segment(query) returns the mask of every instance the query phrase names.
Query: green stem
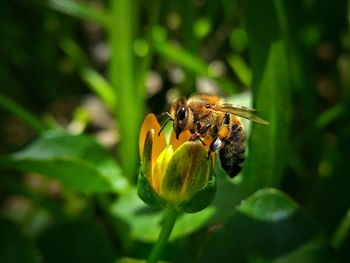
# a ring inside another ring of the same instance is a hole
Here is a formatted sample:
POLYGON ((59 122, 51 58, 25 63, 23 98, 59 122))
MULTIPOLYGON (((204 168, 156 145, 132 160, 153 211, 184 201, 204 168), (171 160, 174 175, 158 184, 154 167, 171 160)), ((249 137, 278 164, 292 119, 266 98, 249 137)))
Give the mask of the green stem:
POLYGON ((141 120, 144 110, 144 103, 137 86, 136 79, 139 79, 135 74, 135 61, 133 49, 134 39, 136 33, 134 24, 137 22, 136 10, 135 6, 138 1, 132 0, 110 0, 111 10, 111 16, 109 28, 109 34, 111 46, 111 56, 109 68, 110 80, 118 100, 116 107, 120 135, 121 139, 118 147, 118 151, 120 156, 121 165, 125 175, 129 178, 131 182, 135 182, 137 167, 139 162, 137 153, 138 149, 138 136, 141 120))
POLYGON ((173 209, 169 209, 171 210, 166 211, 163 226, 157 241, 152 250, 148 258, 147 263, 154 263, 158 261, 161 256, 165 246, 166 245, 173 228, 176 220, 177 215, 177 211, 173 209))

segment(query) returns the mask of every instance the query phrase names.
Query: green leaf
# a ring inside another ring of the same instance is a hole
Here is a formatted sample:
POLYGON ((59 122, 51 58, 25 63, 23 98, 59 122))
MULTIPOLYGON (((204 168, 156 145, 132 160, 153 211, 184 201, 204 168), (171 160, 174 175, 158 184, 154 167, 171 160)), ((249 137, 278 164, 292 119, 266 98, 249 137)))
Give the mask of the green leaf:
POLYGON ((247 192, 251 193, 262 187, 269 186, 278 186, 281 181, 288 151, 289 117, 291 110, 290 85, 290 79, 287 52, 286 46, 278 27, 278 21, 272 0, 258 2, 250 0, 246 2, 246 13, 247 31, 250 43, 250 53, 252 66, 253 80, 253 91, 255 103, 254 107, 257 109, 261 117, 269 122, 269 125, 253 124, 252 133, 249 142, 249 154, 244 172, 247 192))
POLYGON ((55 10, 71 16, 93 22, 99 25, 107 27, 109 21, 109 17, 106 11, 94 7, 90 4, 83 3, 78 1, 70 0, 47 0, 46 5, 55 10))
POLYGON ((0 258, 2 263, 30 263, 39 262, 39 258, 34 248, 27 238, 23 235, 18 227, 12 222, 6 219, 0 218, 0 258))
POLYGON ((250 69, 242 57, 242 56, 235 54, 231 54, 228 58, 228 62, 234 72, 243 84, 248 87, 251 85, 251 73, 250 69))
MULTIPOLYGON (((163 210, 150 207, 143 203, 144 202, 137 197, 136 189, 131 189, 130 191, 122 195, 118 200, 118 201, 111 205, 110 209, 110 213, 117 218, 118 218, 125 222, 129 227, 130 235, 132 239, 134 239, 145 242, 155 242, 157 239, 162 225, 161 223, 163 219, 163 210)), ((170 237, 170 241, 187 235, 197 230, 206 224, 215 213, 215 208, 209 207, 200 212, 193 214, 182 214, 178 216, 174 228, 170 237)), ((123 231, 125 227, 124 228, 119 231, 123 231)))
POLYGON ((172 62, 177 64, 194 73, 200 76, 205 76, 209 78, 213 79, 218 82, 219 86, 229 94, 234 93, 238 88, 236 83, 225 77, 213 78, 211 73, 209 67, 205 61, 199 57, 184 49, 168 41, 163 41, 165 40, 160 41, 154 40, 153 45, 154 45, 154 49, 158 54, 172 62))
POLYGON ((320 236, 321 237, 316 237, 307 242, 290 253, 279 257, 272 262, 281 263, 292 263, 296 262, 315 263, 320 263, 337 262, 332 252, 331 248, 326 245, 326 241, 324 237, 320 236))
POLYGON ((321 130, 325 128, 337 120, 344 114, 346 109, 344 105, 344 104, 339 103, 337 104, 319 115, 316 121, 316 125, 319 130, 321 130))
POLYGON ((81 78, 92 91, 99 96, 112 112, 115 112, 116 108, 117 96, 108 80, 107 80, 97 71, 91 66, 87 58, 83 52, 77 44, 70 38, 66 38, 61 41, 60 46, 65 53, 69 56, 77 67, 81 78))
POLYGON ((257 192, 252 196, 243 201, 235 210, 231 217, 215 232, 209 237, 201 254, 199 262, 228 262, 233 258, 238 262, 329 262, 330 251, 318 227, 313 220, 306 216, 296 203, 283 193, 274 189, 264 189, 257 192), (306 261, 300 259, 307 259, 306 261))
POLYGON ((87 262, 96 263, 94 262, 108 263, 112 263, 118 258, 112 242, 105 233, 96 223, 87 221, 74 221, 72 222, 67 222, 56 225, 54 225, 45 231, 39 238, 39 247, 43 258, 43 262, 53 263, 66 262, 66 263, 87 262))
POLYGON ((208 74, 208 65, 201 59, 187 51, 169 42, 163 41, 161 42, 159 41, 154 43, 154 47, 156 52, 157 52, 161 55, 169 60, 178 64, 184 67, 185 68, 190 70, 199 75, 207 76, 208 74))
POLYGON ((40 132, 44 131, 44 130, 48 129, 44 123, 29 111, 11 99, 1 94, 0 95, 0 107, 9 112, 37 131, 40 132))
POLYGON ((127 187, 127 183, 115 161, 111 158, 103 147, 87 136, 83 135, 72 135, 61 133, 44 133, 37 139, 21 150, 5 157, 0 160, 0 165, 22 171, 34 172, 58 179, 71 188, 84 193, 119 192, 123 191, 127 187))
POLYGON ((332 238, 332 245, 337 249, 338 249, 345 245, 343 244, 350 241, 350 210, 349 208, 344 217, 341 221, 332 238))

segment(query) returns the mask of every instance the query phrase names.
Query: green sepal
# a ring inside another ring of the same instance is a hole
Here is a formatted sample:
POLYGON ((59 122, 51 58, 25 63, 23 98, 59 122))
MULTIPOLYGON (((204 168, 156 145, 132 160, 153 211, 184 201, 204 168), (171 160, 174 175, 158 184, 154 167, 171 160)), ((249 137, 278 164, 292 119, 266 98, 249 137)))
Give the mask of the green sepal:
POLYGON ((138 196, 147 204, 153 206, 164 208, 166 205, 164 201, 153 189, 148 180, 144 175, 142 171, 142 169, 140 169, 138 179, 137 188, 138 192, 138 196))
POLYGON ((189 213, 193 213, 198 212, 204 209, 208 206, 210 205, 214 198, 216 193, 216 177, 214 173, 211 179, 208 183, 207 183, 205 187, 198 191, 191 197, 187 200, 183 202, 179 205, 177 209, 184 212, 189 213))

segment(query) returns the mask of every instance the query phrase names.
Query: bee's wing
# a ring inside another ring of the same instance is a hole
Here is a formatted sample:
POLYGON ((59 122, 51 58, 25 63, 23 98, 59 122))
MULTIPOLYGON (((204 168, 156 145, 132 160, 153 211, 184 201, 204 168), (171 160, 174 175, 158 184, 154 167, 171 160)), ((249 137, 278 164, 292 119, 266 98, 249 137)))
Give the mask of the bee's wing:
POLYGON ((257 111, 254 109, 238 105, 226 104, 227 103, 223 104, 219 107, 214 107, 214 110, 222 112, 226 112, 236 116, 244 118, 261 124, 268 125, 269 123, 261 118, 255 115, 257 111))
POLYGON ((258 111, 255 109, 239 105, 231 104, 227 103, 223 103, 222 105, 221 103, 221 108, 226 109, 233 109, 246 112, 252 113, 256 113, 258 111))

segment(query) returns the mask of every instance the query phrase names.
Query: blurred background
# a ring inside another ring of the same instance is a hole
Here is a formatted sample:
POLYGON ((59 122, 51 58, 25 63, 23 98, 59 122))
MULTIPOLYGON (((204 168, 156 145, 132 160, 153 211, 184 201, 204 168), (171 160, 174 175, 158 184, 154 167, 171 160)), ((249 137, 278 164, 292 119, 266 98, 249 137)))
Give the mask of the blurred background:
POLYGON ((139 167, 138 136, 140 125, 147 112, 161 113, 167 111, 174 98, 199 92, 223 96, 230 102, 257 108, 261 117, 271 122, 268 127, 248 124, 248 157, 242 173, 231 181, 217 164, 218 187, 216 198, 211 206, 200 213, 180 216, 163 259, 170 262, 301 262, 350 262, 350 177, 349 173, 350 149, 350 60, 349 1, 302 0, 298 1, 276 0, 165 1, 107 0, 14 0, 0 2, 0 251, 0 262, 143 262, 160 230, 162 211, 147 208, 137 197, 135 186, 139 167))

